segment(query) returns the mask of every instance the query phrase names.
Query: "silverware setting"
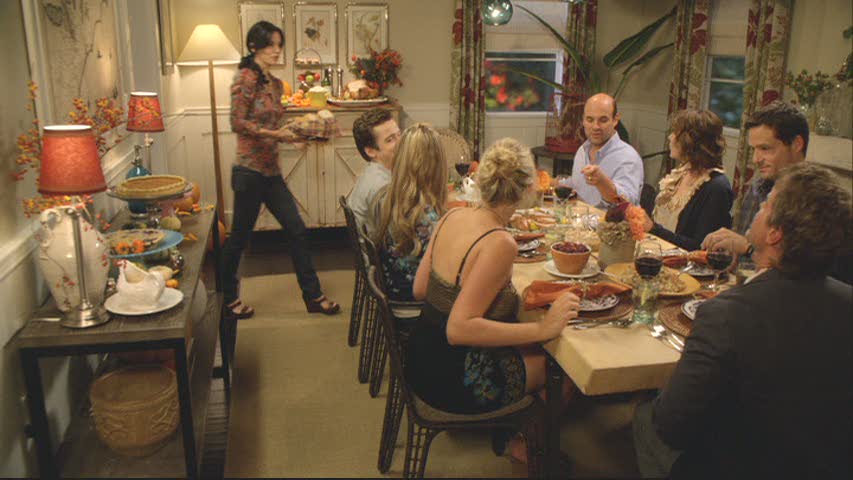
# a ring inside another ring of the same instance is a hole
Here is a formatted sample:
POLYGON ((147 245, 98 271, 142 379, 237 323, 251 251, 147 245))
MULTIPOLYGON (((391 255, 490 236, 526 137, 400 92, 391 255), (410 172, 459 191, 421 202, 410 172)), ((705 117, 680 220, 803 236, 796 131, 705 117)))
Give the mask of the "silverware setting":
POLYGON ((594 328, 601 326, 610 326, 620 328, 626 328, 630 326, 633 320, 629 317, 630 318, 605 321, 597 321, 593 320, 585 322, 580 322, 572 325, 572 328, 576 330, 584 330, 594 328))
POLYGON ((676 350, 683 353, 684 345, 684 341, 677 335, 669 331, 661 325, 651 325, 650 330, 651 336, 663 341, 665 341, 676 350))

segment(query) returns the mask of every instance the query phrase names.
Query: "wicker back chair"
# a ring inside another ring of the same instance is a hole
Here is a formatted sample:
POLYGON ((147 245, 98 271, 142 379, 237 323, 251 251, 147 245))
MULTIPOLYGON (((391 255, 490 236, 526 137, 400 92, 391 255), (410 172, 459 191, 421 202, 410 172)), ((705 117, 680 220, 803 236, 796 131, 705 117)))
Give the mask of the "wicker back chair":
POLYGON ((452 172, 451 175, 454 175, 456 171, 454 167, 456 163, 469 163, 473 161, 472 154, 472 149, 470 143, 460 134, 454 130, 447 128, 436 128, 438 134, 440 143, 444 151, 448 169, 452 172))
POLYGON ((411 392, 406 381, 400 337, 386 296, 381 288, 375 267, 369 267, 367 275, 368 293, 374 300, 378 313, 378 320, 383 326, 385 333, 384 338, 391 362, 391 376, 385 422, 381 441, 379 469, 384 473, 390 465, 403 408, 405 404, 408 420, 407 436, 403 478, 423 478, 431 441, 442 431, 454 429, 511 429, 522 431, 527 438, 528 456, 528 474, 530 478, 540 477, 542 471, 541 424, 544 409, 541 401, 535 395, 529 395, 520 401, 496 411, 482 414, 456 414, 439 410, 430 406, 411 392), (396 397, 398 405, 391 405, 396 397))
POLYGON ((339 202, 340 206, 345 216, 350 245, 354 255, 355 275, 355 283, 352 301, 352 307, 348 333, 348 345, 351 347, 357 345, 359 330, 362 318, 365 313, 365 298, 366 294, 365 289, 365 265, 363 253, 360 242, 357 224, 354 214, 348 204, 345 196, 339 196, 339 202))
MULTIPOLYGON (((374 399, 380 392, 387 361, 387 353, 385 349, 385 343, 382 339, 384 332, 381 322, 377 321, 373 318, 372 329, 368 336, 371 345, 367 348, 370 365, 369 380, 370 384, 369 393, 374 399)), ((422 302, 412 301, 414 302, 389 300, 390 307, 399 332, 407 338, 409 330, 420 313, 422 302)), ((366 262, 365 273, 371 265, 376 267, 378 282, 386 293, 386 280, 384 276, 377 247, 367 234, 364 227, 361 232, 361 240, 364 250, 366 262)))

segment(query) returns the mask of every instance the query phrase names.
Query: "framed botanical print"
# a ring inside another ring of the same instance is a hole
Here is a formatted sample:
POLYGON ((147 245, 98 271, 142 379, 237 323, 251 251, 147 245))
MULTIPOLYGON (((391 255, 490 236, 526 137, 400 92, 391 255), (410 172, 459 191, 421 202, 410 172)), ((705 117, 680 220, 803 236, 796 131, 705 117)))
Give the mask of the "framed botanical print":
POLYGON ((299 2, 294 5, 295 29, 295 47, 297 52, 307 48, 319 53, 321 64, 337 64, 337 3, 311 3, 299 2))
POLYGON ((381 51, 388 48, 388 18, 388 4, 369 4, 349 3, 346 8, 347 40, 347 48, 346 59, 348 63, 353 63, 353 57, 361 58, 369 57, 371 51, 381 51))
MULTIPOLYGON (((248 54, 246 43, 246 37, 249 31, 254 24, 260 21, 267 21, 271 23, 284 31, 285 15, 285 7, 283 2, 257 1, 240 1, 238 4, 239 14, 241 51, 242 55, 248 54)), ((279 58, 276 64, 283 64, 283 59, 279 58)), ((284 50, 282 50, 282 55, 284 54, 284 50)))

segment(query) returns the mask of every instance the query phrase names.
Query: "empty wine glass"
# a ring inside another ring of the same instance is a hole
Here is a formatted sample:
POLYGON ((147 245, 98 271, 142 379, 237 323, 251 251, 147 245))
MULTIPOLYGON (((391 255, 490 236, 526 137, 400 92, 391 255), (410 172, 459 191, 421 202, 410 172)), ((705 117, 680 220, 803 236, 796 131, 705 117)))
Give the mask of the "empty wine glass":
POLYGON ((726 239, 714 245, 713 250, 708 252, 707 257, 708 264, 714 271, 714 281, 706 287, 713 292, 718 292, 721 286, 720 281, 720 276, 722 272, 729 268, 733 261, 734 257, 733 253, 734 249, 733 239, 726 239))

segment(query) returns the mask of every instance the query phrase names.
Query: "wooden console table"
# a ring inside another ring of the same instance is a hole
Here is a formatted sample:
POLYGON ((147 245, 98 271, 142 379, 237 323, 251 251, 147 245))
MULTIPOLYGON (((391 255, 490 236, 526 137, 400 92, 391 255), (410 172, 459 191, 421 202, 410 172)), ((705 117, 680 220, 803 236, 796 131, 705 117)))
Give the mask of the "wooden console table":
MULTIPOLYGON (((61 327, 58 322, 41 321, 37 318, 57 317, 61 314, 53 306, 43 309, 17 333, 13 340, 21 355, 30 419, 27 432, 36 442, 40 478, 75 477, 167 477, 198 478, 202 443, 212 378, 223 378, 227 395, 230 390, 231 356, 235 344, 236 324, 221 320, 222 295, 219 268, 216 269, 216 294, 213 302, 207 301, 205 316, 194 324, 190 312, 194 296, 208 293, 196 291, 205 258, 208 238, 213 234, 216 265, 220 265, 216 210, 206 210, 185 222, 182 233, 194 233, 198 241, 181 243, 180 249, 185 261, 180 287, 185 299, 177 306, 164 312, 143 317, 129 317, 111 314, 110 322, 93 328, 78 330, 61 327), (151 455, 143 458, 126 457, 113 452, 97 438, 93 420, 84 407, 76 409, 64 440, 56 453, 51 444, 39 360, 46 357, 66 356, 149 350, 169 349, 174 351, 180 411, 179 432, 171 437, 163 447, 151 455), (217 338, 220 342, 222 366, 214 368, 214 361, 217 338)), ((123 210, 113 221, 113 225, 122 225, 127 219, 127 211, 123 210)))

